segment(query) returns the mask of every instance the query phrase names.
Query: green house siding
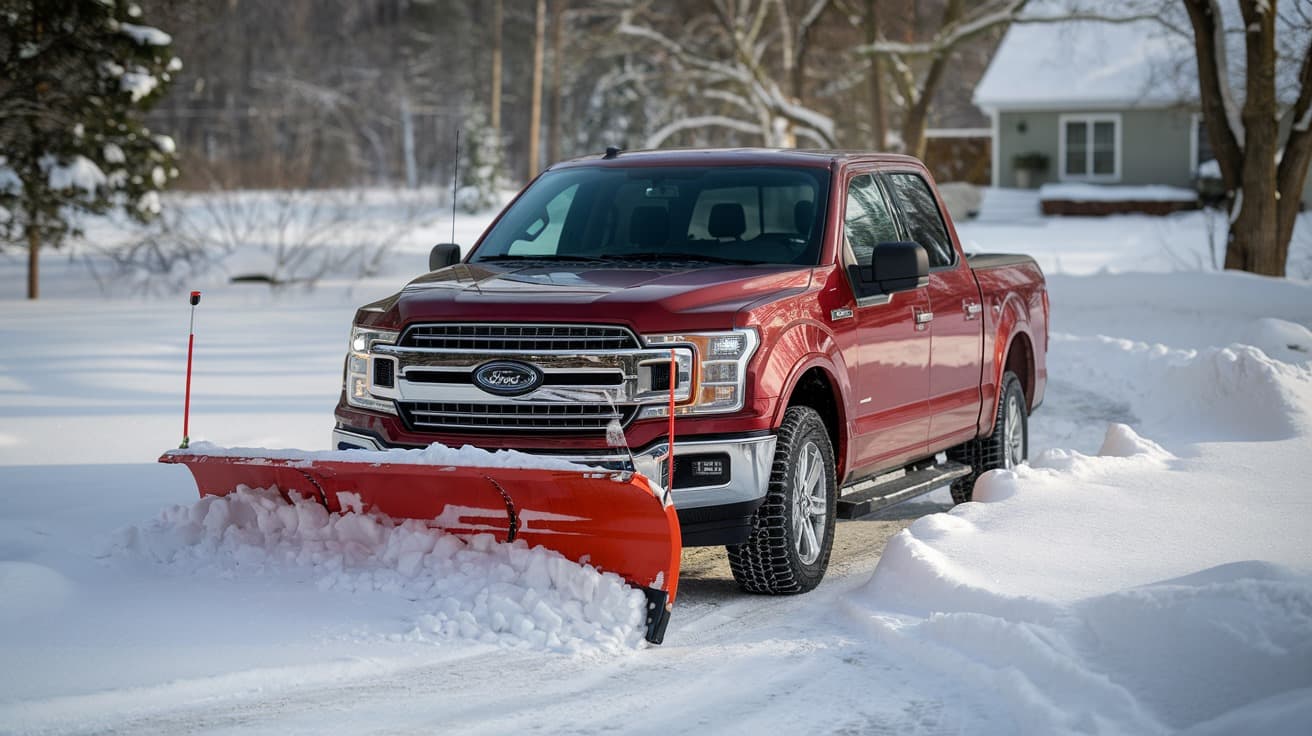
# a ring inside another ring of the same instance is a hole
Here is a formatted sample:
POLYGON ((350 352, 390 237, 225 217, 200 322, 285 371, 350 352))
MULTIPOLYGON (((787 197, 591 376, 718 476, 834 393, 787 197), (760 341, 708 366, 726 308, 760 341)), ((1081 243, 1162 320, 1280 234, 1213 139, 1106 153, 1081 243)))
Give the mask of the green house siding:
MULTIPOLYGON (((1191 131, 1193 116, 1190 111, 1178 109, 1110 111, 1120 117, 1120 178, 1102 183, 1129 185, 1157 184, 1192 188, 1193 178, 1191 131)), ((1017 155, 1034 152, 1048 156, 1048 170, 1032 180, 1031 186, 1060 180, 1061 163, 1060 138, 1060 122, 1063 116, 1080 115, 1106 116, 1109 111, 1071 111, 1058 112, 998 112, 998 186, 1013 187, 1018 185, 1013 161, 1017 155)))

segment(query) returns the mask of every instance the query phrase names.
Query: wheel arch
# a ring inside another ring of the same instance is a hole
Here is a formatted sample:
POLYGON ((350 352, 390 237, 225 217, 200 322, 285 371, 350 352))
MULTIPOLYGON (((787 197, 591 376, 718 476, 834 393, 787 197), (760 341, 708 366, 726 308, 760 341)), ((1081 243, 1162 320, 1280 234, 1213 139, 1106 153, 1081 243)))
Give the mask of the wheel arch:
POLYGON ((798 364, 792 372, 775 410, 772 426, 778 428, 782 424, 784 415, 788 408, 794 406, 808 406, 817 411, 824 423, 835 455, 836 477, 842 479, 846 471, 847 440, 847 418, 840 385, 835 376, 834 365, 823 357, 818 355, 798 364))

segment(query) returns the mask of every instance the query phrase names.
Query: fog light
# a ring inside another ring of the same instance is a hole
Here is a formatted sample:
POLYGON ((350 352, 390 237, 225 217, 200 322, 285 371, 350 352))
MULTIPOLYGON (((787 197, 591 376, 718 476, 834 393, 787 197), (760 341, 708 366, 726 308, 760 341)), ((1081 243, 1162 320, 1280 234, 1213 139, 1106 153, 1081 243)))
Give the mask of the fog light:
POLYGON ((724 462, 720 459, 715 459, 711 460, 694 460, 691 464, 691 471, 693 476, 718 476, 722 474, 724 470, 724 462))
POLYGON ((679 456, 675 458, 674 488, 681 488, 719 486, 727 484, 730 480, 731 468, 728 455, 723 453, 700 454, 679 456))

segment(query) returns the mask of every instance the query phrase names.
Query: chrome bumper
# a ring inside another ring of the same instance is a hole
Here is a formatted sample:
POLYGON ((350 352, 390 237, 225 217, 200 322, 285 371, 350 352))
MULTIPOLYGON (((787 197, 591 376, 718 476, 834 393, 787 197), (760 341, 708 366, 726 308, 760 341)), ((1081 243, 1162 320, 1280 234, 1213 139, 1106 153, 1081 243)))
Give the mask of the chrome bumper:
MULTIPOLYGON (((676 509, 687 509, 711 507, 755 501, 765 496, 769 479, 776 441, 774 434, 737 439, 732 438, 704 441, 675 441, 675 456, 722 453, 728 456, 730 463, 730 480, 726 484, 702 487, 676 488, 673 493, 676 509)), ((614 468, 627 468, 630 456, 619 452, 600 450, 594 453, 568 454, 532 453, 541 456, 564 460, 578 464, 614 468)), ((639 472, 663 486, 665 479, 662 473, 668 444, 661 442, 633 454, 633 462, 639 472)), ((386 449, 370 436, 334 428, 331 445, 335 449, 346 446, 378 450, 386 449)))

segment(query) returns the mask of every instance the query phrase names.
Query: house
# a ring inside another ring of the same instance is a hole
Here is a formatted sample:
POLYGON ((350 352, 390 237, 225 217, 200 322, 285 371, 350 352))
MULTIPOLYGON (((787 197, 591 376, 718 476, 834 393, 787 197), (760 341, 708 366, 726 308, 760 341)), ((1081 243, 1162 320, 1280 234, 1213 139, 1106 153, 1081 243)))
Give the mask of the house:
MULTIPOLYGON (((1197 188, 1199 167, 1213 158, 1198 103, 1197 73, 1192 40, 1149 21, 1118 23, 1071 21, 1012 24, 974 93, 973 101, 991 117, 993 187, 1032 188, 1051 183, 1117 185, 1126 199, 1140 200, 1138 209, 1168 211, 1179 207, 1162 204, 1174 201, 1180 206, 1196 206, 1188 194, 1197 188)), ((1312 205, 1312 175, 1302 197, 1306 205, 1312 205)), ((1067 191, 1093 191, 1087 187, 1063 187, 1067 191)), ((1118 198, 1104 194, 1102 202, 1118 198)))

